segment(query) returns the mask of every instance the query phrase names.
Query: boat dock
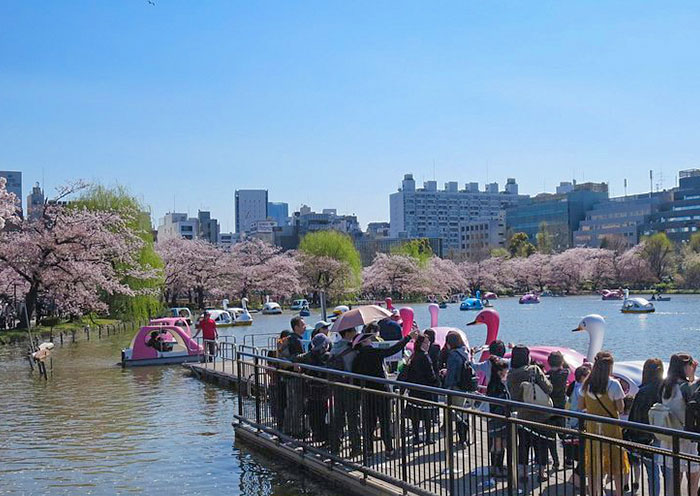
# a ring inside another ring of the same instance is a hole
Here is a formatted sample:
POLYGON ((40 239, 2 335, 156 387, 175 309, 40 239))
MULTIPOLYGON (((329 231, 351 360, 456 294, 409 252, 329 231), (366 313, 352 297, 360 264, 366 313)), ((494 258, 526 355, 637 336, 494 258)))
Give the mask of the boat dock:
MULTIPOLYGON (((575 467, 588 456, 601 459, 603 453, 621 457, 632 451, 642 458, 659 460, 660 471, 668 471, 676 495, 689 492, 681 473, 692 463, 700 463, 698 455, 634 443, 586 431, 585 423, 613 424, 625 428, 670 435, 676 444, 685 439, 700 442, 700 435, 527 404, 527 409, 578 421, 579 427, 522 419, 515 412, 525 404, 451 391, 452 401, 445 401, 446 390, 381 380, 386 387, 380 390, 367 387, 363 376, 302 365, 290 366, 289 362, 267 357, 258 350, 233 349, 209 363, 182 364, 196 377, 238 390, 238 409, 233 419, 236 441, 298 465, 345 494, 442 496, 544 494, 551 496, 583 495, 590 491, 589 484, 598 484, 602 494, 613 489, 613 477, 599 477, 597 468, 583 479, 584 463, 577 471, 575 467), (431 428, 434 442, 425 443, 425 430, 421 428, 419 444, 412 443, 412 419, 416 406, 422 407, 431 428), (494 464, 488 432, 498 428, 503 445, 502 473, 493 474, 490 467, 494 464), (541 471, 536 468, 533 452, 538 438, 544 439, 552 446, 541 471), (384 428, 389 430, 394 453, 387 453, 372 415, 385 419, 384 428), (406 395, 406 388, 434 394, 433 399, 417 399, 406 395), (490 413, 489 404, 502 406, 503 415, 490 413), (458 444, 466 429, 468 440, 465 445, 458 444), (355 436, 347 421, 354 418, 355 436), (558 467, 552 462, 556 452, 558 467), (352 438, 359 438, 354 447, 352 438)), ((626 484, 638 486, 638 496, 654 496, 643 467, 640 475, 623 475, 626 484)), ((673 496, 661 483, 661 495, 673 496)))

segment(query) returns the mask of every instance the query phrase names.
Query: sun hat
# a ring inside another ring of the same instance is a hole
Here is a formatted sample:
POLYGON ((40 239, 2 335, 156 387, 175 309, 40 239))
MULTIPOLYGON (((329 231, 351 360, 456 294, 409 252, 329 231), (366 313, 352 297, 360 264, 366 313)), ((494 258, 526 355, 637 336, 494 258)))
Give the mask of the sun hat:
POLYGON ((311 343, 312 349, 316 349, 322 347, 326 348, 330 341, 328 337, 326 335, 318 333, 311 341, 311 343))
POLYGON ((332 324, 326 321, 322 320, 321 320, 314 325, 314 330, 316 331, 323 328, 328 327, 330 327, 332 324))

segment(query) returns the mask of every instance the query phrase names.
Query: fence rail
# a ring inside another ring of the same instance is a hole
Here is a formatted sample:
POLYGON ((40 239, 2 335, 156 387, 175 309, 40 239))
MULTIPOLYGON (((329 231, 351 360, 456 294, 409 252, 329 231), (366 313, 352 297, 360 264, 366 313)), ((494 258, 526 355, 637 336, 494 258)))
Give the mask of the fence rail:
POLYGON ((297 364, 265 356, 238 346, 235 363, 239 381, 247 380, 248 398, 243 399, 240 383, 237 420, 252 430, 272 436, 297 449, 316 454, 329 461, 378 479, 410 493, 433 496, 478 494, 513 495, 529 492, 541 494, 600 496, 610 489, 614 495, 622 495, 625 487, 642 496, 679 495, 696 496, 700 462, 697 450, 700 435, 576 412, 539 406, 455 391, 363 376, 329 369, 297 364), (632 434, 650 434, 656 439, 652 444, 636 443, 632 434))

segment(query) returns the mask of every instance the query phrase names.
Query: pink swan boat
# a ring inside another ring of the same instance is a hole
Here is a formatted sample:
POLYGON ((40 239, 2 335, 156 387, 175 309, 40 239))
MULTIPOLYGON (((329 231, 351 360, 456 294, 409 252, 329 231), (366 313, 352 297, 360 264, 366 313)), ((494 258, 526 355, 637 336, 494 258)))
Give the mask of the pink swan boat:
POLYGON ((624 293, 621 289, 611 290, 603 289, 601 293, 602 300, 606 301, 611 300, 624 300, 624 293))
POLYGON ((148 325, 140 328, 132 340, 130 346, 122 350, 121 363, 123 367, 134 366, 158 365, 199 361, 203 348, 190 336, 188 327, 184 327, 167 322, 171 319, 155 319, 148 325), (159 349, 149 344, 152 337, 162 343, 159 349))
POLYGON ((522 296, 521 296, 519 300, 519 304, 536 304, 540 303, 540 300, 538 295, 534 293, 528 293, 522 296))

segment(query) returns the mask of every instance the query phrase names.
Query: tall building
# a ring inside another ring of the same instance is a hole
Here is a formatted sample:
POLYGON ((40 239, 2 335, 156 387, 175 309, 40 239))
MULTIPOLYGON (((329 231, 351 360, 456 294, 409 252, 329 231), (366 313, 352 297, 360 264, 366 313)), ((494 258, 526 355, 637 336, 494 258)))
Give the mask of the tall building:
POLYGON ((443 250, 446 256, 461 256, 462 244, 460 222, 494 220, 502 216, 503 210, 520 204, 526 197, 517 194, 517 183, 512 178, 507 181, 507 190, 499 193, 497 182, 487 185, 485 191, 480 191, 478 183, 472 182, 466 184, 464 189, 460 190, 457 182, 446 182, 443 190, 438 190, 436 181, 426 181, 422 188, 417 188, 412 174, 406 174, 398 191, 390 195, 390 238, 442 238, 443 250))
POLYGON ((198 235, 199 231, 199 220, 196 218, 188 218, 187 213, 167 213, 161 221, 157 231, 157 237, 158 241, 164 241, 173 238, 195 239, 198 235))
POLYGON ((465 221, 460 222, 459 226, 460 234, 460 256, 467 259, 474 259, 478 260, 486 258, 490 255, 491 250, 498 248, 505 248, 506 238, 506 228, 504 214, 499 217, 500 218, 465 221))
POLYGON ((198 211, 198 237, 214 244, 218 243, 220 229, 218 221, 219 220, 211 218, 211 213, 208 211, 198 211))
POLYGON ((39 218, 42 214, 45 200, 44 192, 37 181, 32 189, 32 193, 27 196, 27 218, 30 220, 35 220, 39 218))
POLYGON ((649 235, 659 232, 665 232, 672 241, 679 242, 687 242, 693 233, 697 232, 700 228, 700 168, 679 171, 679 186, 673 192, 673 199, 660 205, 658 211, 650 216, 648 222, 642 226, 642 234, 649 235))
POLYGON ((217 245, 221 248, 227 251, 230 251, 231 247, 240 240, 240 236, 235 233, 219 233, 217 245))
POLYGON ((651 215, 656 213, 661 205, 673 199, 671 190, 649 194, 642 194, 611 198, 607 201, 600 202, 587 212, 585 219, 580 222, 579 227, 573 234, 573 246, 599 248, 605 238, 615 237, 624 240, 629 247, 638 244, 640 240, 640 227, 648 221, 651 215))
POLYGON ((353 236, 360 236, 362 233, 356 216, 352 215, 338 215, 336 209, 323 209, 322 212, 313 212, 310 207, 303 204, 299 211, 294 213, 292 217, 292 225, 298 229, 299 237, 307 233, 324 230, 336 230, 353 236))
POLYGON ((584 183, 573 186, 572 190, 562 194, 540 194, 514 207, 506 209, 506 227, 508 236, 520 232, 526 233, 533 243, 542 223, 546 223, 549 232, 553 237, 553 247, 555 251, 562 251, 573 246, 573 234, 579 227, 579 223, 585 219, 586 213, 595 205, 608 199, 608 187, 606 183, 584 183))
POLYGON ((267 216, 268 218, 276 221, 278 226, 283 226, 288 224, 289 220, 289 208, 287 203, 281 202, 268 202, 267 207, 267 216))
POLYGON ((7 191, 14 194, 17 198, 18 205, 17 207, 21 216, 22 212, 22 172, 18 171, 0 171, 0 177, 4 177, 6 180, 6 187, 7 191))
POLYGON ((268 194, 267 190, 235 190, 235 228, 237 233, 244 233, 250 230, 251 224, 256 221, 262 220, 266 220, 268 216, 268 194))

